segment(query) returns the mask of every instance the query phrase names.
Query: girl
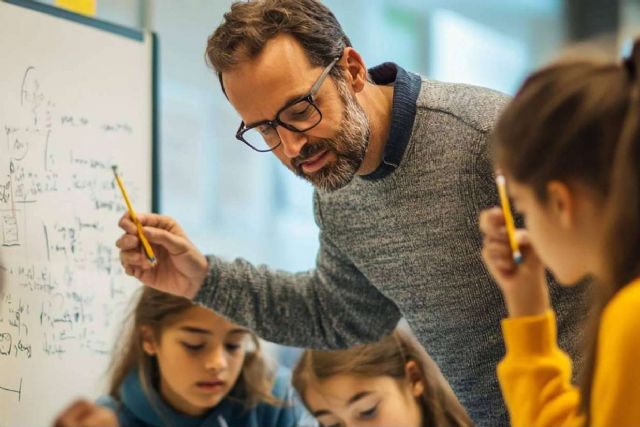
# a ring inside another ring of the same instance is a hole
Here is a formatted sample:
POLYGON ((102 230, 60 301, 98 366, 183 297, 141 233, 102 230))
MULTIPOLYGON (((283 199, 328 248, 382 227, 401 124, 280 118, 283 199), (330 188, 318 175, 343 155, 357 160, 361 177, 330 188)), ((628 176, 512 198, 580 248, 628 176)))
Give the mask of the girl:
MULTIPOLYGON (((109 395, 98 400, 100 404, 115 411, 120 427, 139 426, 243 426, 280 426, 285 427, 298 425, 303 409, 294 404, 287 377, 281 375, 277 377, 269 370, 261 353, 257 337, 249 331, 184 298, 162 293, 151 288, 145 288, 133 314, 133 328, 113 362, 109 395)), ((115 417, 109 418, 109 411, 86 402, 76 402, 58 419, 57 426, 114 425, 115 417)))
POLYGON ((294 370, 293 383, 309 411, 315 416, 322 426, 342 427, 363 425, 372 426, 420 427, 435 426, 472 426, 471 421, 437 367, 418 343, 407 333, 398 330, 376 343, 363 345, 340 351, 305 351, 294 370))
POLYGON ((640 127, 640 42, 636 42, 631 57, 622 64, 585 59, 562 62, 537 72, 528 78, 497 124, 493 141, 496 164, 506 175, 514 203, 526 220, 526 229, 519 232, 519 241, 524 253, 524 262, 517 266, 512 262, 503 216, 498 208, 482 212, 480 223, 485 236, 483 258, 503 293, 509 317, 502 325, 507 352, 497 369, 505 400, 514 426, 638 426, 640 422, 640 370, 637 365, 640 355, 640 127), (581 392, 571 384, 571 361, 557 345, 555 318, 551 310, 543 267, 547 266, 561 283, 572 284, 589 274, 594 280, 593 288, 595 299, 581 392))

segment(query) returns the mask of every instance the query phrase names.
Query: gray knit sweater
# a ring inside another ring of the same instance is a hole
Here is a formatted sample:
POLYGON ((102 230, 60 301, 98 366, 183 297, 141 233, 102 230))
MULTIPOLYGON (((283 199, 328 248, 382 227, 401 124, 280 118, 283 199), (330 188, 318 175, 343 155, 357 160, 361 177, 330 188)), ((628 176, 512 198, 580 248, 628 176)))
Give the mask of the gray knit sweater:
MULTIPOLYGON (((477 226, 480 210, 498 204, 491 166, 486 149, 488 134, 507 98, 491 90, 463 85, 440 83, 423 79, 418 97, 414 123, 401 163, 383 178, 374 180, 357 177, 343 189, 330 193, 316 192, 314 198, 315 217, 320 230, 320 246, 315 270, 297 273, 275 271, 266 266, 254 266, 241 259, 228 263, 210 255, 210 273, 195 300, 254 330, 265 339, 287 345, 317 348, 338 348, 376 339, 390 332, 403 315, 418 338, 437 363, 476 423, 485 426, 508 425, 508 420, 496 377, 496 365, 505 353, 499 324, 505 313, 499 290, 489 276, 481 260, 481 237, 477 226)), ((551 285, 553 305, 557 312, 560 345, 574 355, 583 308, 582 299, 586 287, 564 289, 551 285)))

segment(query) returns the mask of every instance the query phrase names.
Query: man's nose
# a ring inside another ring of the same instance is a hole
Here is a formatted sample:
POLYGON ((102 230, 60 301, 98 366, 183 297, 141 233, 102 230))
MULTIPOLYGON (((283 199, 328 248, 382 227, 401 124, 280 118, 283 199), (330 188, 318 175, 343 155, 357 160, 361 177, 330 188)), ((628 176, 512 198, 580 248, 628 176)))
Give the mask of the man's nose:
POLYGON ((293 158, 298 157, 302 149, 307 142, 307 138, 304 133, 292 131, 281 126, 278 126, 276 129, 278 133, 280 139, 282 143, 283 149, 284 154, 289 158, 293 158))

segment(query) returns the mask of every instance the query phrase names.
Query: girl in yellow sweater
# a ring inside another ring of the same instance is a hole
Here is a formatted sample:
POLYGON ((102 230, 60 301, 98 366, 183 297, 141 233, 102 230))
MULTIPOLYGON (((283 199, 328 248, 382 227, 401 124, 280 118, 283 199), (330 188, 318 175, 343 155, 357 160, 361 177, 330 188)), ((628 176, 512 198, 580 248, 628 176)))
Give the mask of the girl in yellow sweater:
POLYGON ((524 258, 518 266, 513 262, 502 212, 497 208, 483 211, 479 224, 484 234, 483 259, 503 293, 509 317, 502 324, 507 354, 496 369, 513 426, 559 426, 640 427, 640 44, 637 40, 630 58, 621 63, 599 62, 593 59, 571 59, 542 69, 528 78, 497 124, 493 141, 494 161, 506 176, 514 206, 525 218, 526 230, 518 230, 516 235, 524 258), (585 362, 580 389, 572 384, 572 360, 557 346, 555 317, 550 306, 544 268, 548 268, 560 282, 569 286, 589 275, 593 280, 593 297, 590 327, 585 334, 585 362))

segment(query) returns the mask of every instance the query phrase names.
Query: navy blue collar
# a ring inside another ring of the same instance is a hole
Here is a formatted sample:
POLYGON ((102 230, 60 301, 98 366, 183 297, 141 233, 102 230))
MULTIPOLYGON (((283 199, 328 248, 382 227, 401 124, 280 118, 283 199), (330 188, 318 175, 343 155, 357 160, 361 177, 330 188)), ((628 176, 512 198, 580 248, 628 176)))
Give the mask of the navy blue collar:
POLYGON ((369 70, 369 74, 375 84, 384 85, 393 83, 394 87, 391 124, 388 139, 385 146, 382 162, 374 172, 360 178, 371 180, 381 179, 389 175, 400 165, 411 136, 416 113, 416 104, 421 85, 421 76, 408 72, 394 63, 386 62, 369 70))

